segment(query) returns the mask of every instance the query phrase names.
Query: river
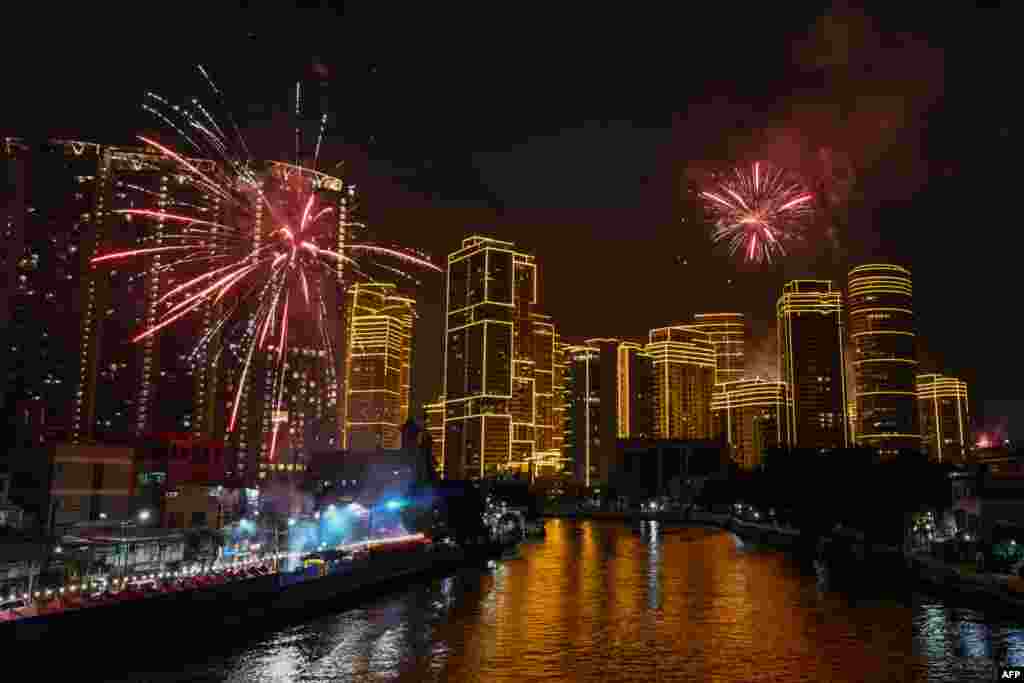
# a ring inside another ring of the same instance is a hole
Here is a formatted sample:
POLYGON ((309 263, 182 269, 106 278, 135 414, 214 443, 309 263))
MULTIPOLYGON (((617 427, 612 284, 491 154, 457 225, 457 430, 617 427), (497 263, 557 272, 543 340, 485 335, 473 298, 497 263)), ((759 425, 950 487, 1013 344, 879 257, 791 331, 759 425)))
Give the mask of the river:
POLYGON ((548 520, 546 540, 523 544, 520 559, 497 562, 487 571, 467 570, 443 579, 420 583, 349 610, 238 642, 229 639, 165 659, 140 654, 121 659, 128 671, 104 671, 103 680, 148 681, 482 681, 991 681, 995 661, 1024 666, 1024 615, 1015 623, 916 594, 897 586, 861 586, 854 593, 837 589, 784 554, 749 546, 727 531, 695 527, 667 527, 647 522, 639 531, 624 523, 548 520))

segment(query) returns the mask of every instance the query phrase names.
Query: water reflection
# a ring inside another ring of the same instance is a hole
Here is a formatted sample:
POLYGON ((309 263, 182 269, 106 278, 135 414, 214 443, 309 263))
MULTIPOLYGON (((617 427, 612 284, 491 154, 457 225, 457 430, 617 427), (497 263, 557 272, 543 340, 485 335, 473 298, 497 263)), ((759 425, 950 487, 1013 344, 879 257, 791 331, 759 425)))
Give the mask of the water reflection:
POLYGON ((176 674, 140 673, 158 666, 142 660, 125 680, 316 681, 332 680, 475 681, 790 681, 953 681, 990 679, 995 661, 1024 666, 1024 629, 1019 625, 909 594, 897 585, 888 592, 843 593, 778 553, 738 544, 731 534, 699 528, 676 529, 650 524, 634 529, 626 525, 551 520, 545 542, 523 546, 523 560, 499 563, 485 572, 470 570, 379 599, 368 605, 273 633, 237 649, 212 644, 213 652, 198 652, 176 674))

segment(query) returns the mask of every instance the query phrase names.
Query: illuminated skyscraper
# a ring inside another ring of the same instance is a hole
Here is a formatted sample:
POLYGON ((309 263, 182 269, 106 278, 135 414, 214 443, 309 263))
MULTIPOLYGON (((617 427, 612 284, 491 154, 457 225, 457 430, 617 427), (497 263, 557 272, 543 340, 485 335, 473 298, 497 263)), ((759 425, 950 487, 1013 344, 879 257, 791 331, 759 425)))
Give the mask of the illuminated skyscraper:
MULTIPOLYGON (((850 437, 850 442, 854 444, 858 443, 857 440, 857 404, 856 399, 850 399, 847 401, 848 421, 848 426, 850 437)), ((849 369, 847 375, 849 378, 849 369)))
POLYGON ((616 360, 616 437, 621 439, 636 438, 652 438, 654 433, 653 385, 653 361, 642 344, 629 341, 610 340, 602 342, 601 347, 604 354, 614 349, 616 360))
POLYGON ((789 384, 793 401, 793 409, 789 415, 787 435, 788 442, 799 448, 825 449, 844 448, 849 445, 844 350, 844 336, 841 293, 834 290, 830 281, 794 280, 785 285, 777 304, 780 368, 780 378, 789 384))
POLYGON ((600 463, 602 412, 603 405, 601 401, 602 389, 601 355, 598 347, 586 344, 569 346, 566 350, 566 389, 567 393, 565 435, 564 447, 567 458, 571 459, 576 479, 587 487, 600 480, 600 463))
POLYGON ((558 347, 559 341, 555 327, 549 316, 533 313, 533 317, 534 401, 533 418, 535 443, 531 462, 533 466, 531 470, 534 474, 553 472, 561 469, 562 459, 561 440, 558 428, 560 417, 556 408, 561 402, 561 387, 557 382, 558 347))
POLYGON ((964 463, 971 446, 970 441, 968 387, 966 383, 956 378, 935 374, 923 374, 916 377, 917 398, 924 449, 930 459, 939 462, 964 463))
MULTIPOLYGON (((217 306, 207 305, 174 324, 172 330, 132 343, 139 330, 154 323, 174 301, 159 301, 171 288, 201 271, 180 267, 158 270, 174 259, 161 254, 93 266, 90 259, 103 253, 161 245, 178 227, 153 219, 117 213, 121 209, 167 210, 251 231, 255 246, 277 227, 259 204, 254 215, 238 215, 157 150, 146 147, 119 147, 61 140, 30 144, 5 138, 1 153, 7 178, 4 209, 0 217, 10 247, 3 271, 19 288, 1 301, 0 322, 11 323, 19 355, 7 368, 20 368, 10 380, 20 398, 40 397, 55 412, 47 422, 72 441, 120 441, 162 432, 187 433, 202 437, 223 435, 237 374, 236 363, 226 361, 238 349, 222 347, 219 337, 193 355, 194 344, 233 301, 230 294, 217 306)), ((343 264, 336 265, 337 281, 324 285, 324 310, 302 313, 318 333, 326 329, 343 342, 319 357, 320 339, 294 339, 293 347, 302 358, 293 360, 283 393, 295 399, 275 416, 272 409, 275 383, 262 372, 249 373, 239 413, 239 427, 228 441, 240 455, 238 473, 255 478, 257 460, 267 460, 270 441, 264 438, 286 413, 290 419, 281 436, 302 452, 309 439, 335 440, 342 423, 337 399, 344 335, 342 308, 343 264), (315 404, 315 421, 302 416, 315 404), (292 387, 307 371, 308 383, 292 387)), ((312 189, 322 203, 336 208, 337 228, 317 236, 322 247, 334 248, 344 241, 352 190, 336 178, 282 163, 270 163, 260 170, 264 193, 274 201, 298 188, 312 189)), ((214 168, 210 160, 191 159, 189 163, 207 173, 214 168)), ((310 325, 290 325, 297 336, 310 325)), ((254 357, 255 366, 271 366, 254 357)))
MULTIPOLYGON (((258 353, 246 379, 235 432, 228 437, 237 454, 238 475, 249 480, 268 478, 272 474, 287 477, 306 468, 311 451, 338 449, 345 426, 344 367, 347 339, 344 292, 348 274, 341 262, 336 263, 331 277, 310 281, 311 301, 323 303, 312 311, 300 306, 290 307, 291 318, 288 327, 288 356, 280 375, 272 355, 278 351, 277 343, 269 343, 265 352, 258 353), (275 413, 278 395, 282 397, 279 411, 275 413)), ((296 197, 316 196, 317 206, 333 209, 330 225, 317 234, 317 243, 322 249, 339 250, 350 238, 348 231, 356 199, 355 188, 339 178, 282 162, 267 162, 259 171, 262 192, 274 206, 297 206, 296 197)), ((235 223, 251 231, 255 248, 280 226, 260 203, 255 215, 234 217, 235 223)), ((223 369, 224 391, 219 392, 220 416, 228 416, 242 364, 232 362, 223 369)))
POLYGON ((431 437, 432 455, 436 471, 441 473, 441 464, 443 460, 444 446, 444 405, 443 394, 432 402, 424 405, 425 421, 425 427, 431 437))
POLYGON ((870 264, 856 267, 850 271, 848 296, 857 410, 856 440, 862 445, 879 449, 883 454, 892 455, 902 449, 919 450, 921 446, 915 380, 917 368, 911 273, 906 269, 896 265, 870 264))
POLYGON ((741 313, 708 313, 704 314, 695 314, 693 327, 707 333, 715 351, 716 362, 715 383, 733 382, 744 378, 745 370, 744 348, 746 333, 745 316, 741 313))
POLYGON ((689 325, 679 325, 650 330, 649 342, 645 348, 653 363, 653 434, 656 439, 711 439, 711 397, 713 392, 716 363, 715 350, 707 333, 689 325))
POLYGON ((752 469, 762 464, 764 453, 769 449, 789 446, 787 431, 788 414, 793 406, 787 383, 779 381, 769 381, 756 378, 724 383, 718 386, 712 401, 712 413, 715 436, 723 435, 730 447, 734 461, 744 469, 752 469))
POLYGON ((0 407, 24 401, 39 401, 46 411, 46 424, 53 437, 71 439, 74 409, 81 401, 82 392, 92 389, 79 374, 83 301, 88 290, 83 277, 99 185, 97 178, 103 151, 97 145, 71 141, 30 142, 6 137, 0 140, 0 233, 3 239, 0 255, 0 328, 3 332, 3 347, 0 356, 0 407))
POLYGON ((515 244, 474 235, 464 240, 460 249, 449 255, 446 288, 445 370, 444 375, 445 421, 443 475, 453 479, 489 477, 507 471, 534 471, 533 464, 556 457, 554 450, 554 372, 556 332, 548 319, 537 316, 534 308, 538 301, 535 257, 515 250, 515 244), (544 408, 539 430, 537 419, 538 378, 551 409, 544 408))
POLYGON ((410 371, 415 300, 398 294, 395 284, 373 282, 351 284, 347 291, 348 334, 346 364, 346 419, 345 448, 362 449, 376 448, 395 449, 401 448, 401 429, 409 417, 410 371))
MULTIPOLYGON (((162 244, 172 228, 159 220, 143 219, 116 213, 118 209, 170 209, 186 215, 200 204, 208 209, 199 218, 219 222, 223 220, 220 203, 157 151, 143 147, 116 147, 63 139, 30 144, 6 139, 3 148, 10 198, 4 201, 4 219, 11 260, 4 263, 12 283, 16 283, 8 314, 17 351, 12 351, 16 376, 8 378, 21 398, 40 398, 53 413, 47 421, 59 437, 75 441, 119 441, 167 431, 209 437, 214 429, 214 394, 218 379, 207 353, 191 354, 196 337, 209 326, 213 310, 208 306, 178 322, 174 334, 155 335, 136 344, 131 341, 142 327, 152 324, 171 302, 158 302, 185 272, 159 272, 158 268, 173 259, 161 254, 94 267, 92 257, 119 249, 138 249, 162 244)), ((196 167, 209 170, 210 161, 191 160, 196 167)))
POLYGON ((568 345, 562 341, 560 336, 556 331, 555 336, 553 366, 554 376, 553 397, 554 401, 553 408, 553 422, 554 426, 553 443, 554 448, 562 455, 561 467, 556 468, 560 471, 564 471, 566 463, 570 462, 565 455, 566 412, 568 396, 566 384, 567 380, 567 351, 568 345))
POLYGON ((607 484, 616 454, 616 439, 652 436, 652 366, 650 358, 639 343, 602 338, 586 340, 586 344, 568 347, 566 353, 566 419, 564 447, 567 459, 572 462, 577 479, 587 487, 607 484))

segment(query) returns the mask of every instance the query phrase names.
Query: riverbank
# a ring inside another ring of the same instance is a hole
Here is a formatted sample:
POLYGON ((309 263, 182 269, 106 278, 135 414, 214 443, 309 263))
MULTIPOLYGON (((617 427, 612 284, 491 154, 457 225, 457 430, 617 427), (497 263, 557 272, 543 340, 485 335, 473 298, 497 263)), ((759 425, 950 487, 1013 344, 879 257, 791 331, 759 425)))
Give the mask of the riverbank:
POLYGON ((925 588, 925 592, 933 593, 948 599, 966 598, 972 603, 992 609, 1011 611, 1019 615, 1024 608, 1024 579, 1010 575, 975 571, 968 566, 958 566, 921 553, 912 553, 907 555, 907 567, 925 588))
POLYGON ((100 645, 114 637, 121 643, 126 640, 147 643, 159 637, 172 637, 178 642, 205 637, 229 628, 261 629, 274 624, 308 618, 345 603, 356 602, 404 583, 483 564, 501 553, 502 548, 488 546, 474 549, 438 548, 399 553, 375 555, 348 563, 325 575, 312 577, 296 572, 285 572, 243 579, 227 583, 141 597, 0 623, 0 641, 27 644, 74 642, 78 645, 100 645), (125 624, 146 624, 144 629, 125 629, 125 624))

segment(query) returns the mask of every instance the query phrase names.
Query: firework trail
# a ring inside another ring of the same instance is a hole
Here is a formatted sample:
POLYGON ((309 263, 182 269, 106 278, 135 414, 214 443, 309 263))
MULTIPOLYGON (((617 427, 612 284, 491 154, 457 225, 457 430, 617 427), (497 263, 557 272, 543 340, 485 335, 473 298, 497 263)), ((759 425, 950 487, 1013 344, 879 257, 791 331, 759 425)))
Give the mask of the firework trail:
POLYGON ((774 256, 785 255, 785 243, 796 239, 814 213, 814 196, 782 169, 777 169, 764 162, 756 162, 748 169, 735 168, 731 175, 716 183, 715 190, 700 192, 714 218, 715 226, 712 237, 715 242, 728 242, 731 255, 742 251, 743 258, 750 263, 772 262, 774 256))
MULTIPOLYGON (((169 274, 179 283, 157 298, 158 318, 134 336, 134 343, 151 337, 179 320, 200 311, 215 311, 215 318, 195 345, 190 361, 216 339, 237 336, 234 344, 223 343, 212 361, 216 364, 227 347, 241 363, 240 378, 232 401, 228 431, 234 431, 244 388, 257 352, 263 352, 276 368, 271 456, 277 440, 279 411, 284 397, 284 376, 290 312, 296 311, 318 327, 316 336, 324 351, 333 351, 323 297, 327 282, 341 284, 342 268, 365 278, 369 266, 378 266, 413 279, 406 272, 360 256, 387 257, 402 265, 442 272, 420 253, 376 244, 341 242, 336 234, 341 227, 347 233, 363 224, 348 221, 346 201, 324 206, 320 189, 331 177, 316 171, 326 125, 326 114, 319 119, 319 131, 309 167, 301 165, 301 135, 298 120, 295 128, 296 164, 272 163, 285 174, 285 190, 270 197, 264 192, 263 171, 257 171, 238 126, 231 117, 230 136, 197 98, 176 106, 156 93, 148 93, 144 109, 173 130, 197 156, 192 159, 148 138, 138 138, 176 167, 176 173, 201 192, 208 205, 173 201, 154 209, 118 209, 126 217, 157 221, 165 227, 157 246, 103 254, 91 260, 95 264, 114 264, 127 259, 167 256, 174 260, 163 263, 156 257, 150 275, 169 274), (272 228, 256 230, 257 216, 272 228)), ((205 69, 198 69, 223 107, 223 94, 205 69)), ((331 188, 347 198, 354 197, 354 186, 331 188)), ((296 86, 295 113, 301 115, 301 86, 296 86)))

